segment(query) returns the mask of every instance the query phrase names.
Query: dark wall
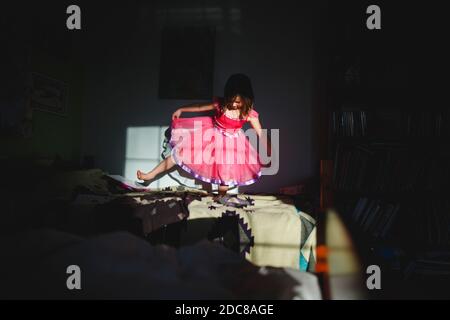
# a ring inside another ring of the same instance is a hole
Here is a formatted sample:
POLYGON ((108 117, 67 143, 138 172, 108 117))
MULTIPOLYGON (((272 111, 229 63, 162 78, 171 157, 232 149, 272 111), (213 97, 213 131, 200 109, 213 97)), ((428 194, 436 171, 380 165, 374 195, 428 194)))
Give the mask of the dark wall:
POLYGON ((17 158, 38 159, 59 157, 65 160, 77 163, 80 159, 81 137, 81 119, 83 92, 83 67, 80 51, 82 47, 82 34, 69 32, 66 27, 66 9, 70 2, 42 1, 38 3, 29 1, 18 1, 2 4, 0 27, 0 39, 1 43, 0 62, 2 76, 0 82, 0 102, 2 110, 3 122, 14 124, 14 128, 2 131, 0 135, 0 159, 17 158), (23 121, 27 94, 28 79, 31 72, 36 72, 66 83, 68 89, 67 108, 67 114, 63 116, 45 112, 34 110, 28 115, 32 128, 31 135, 23 136, 15 125, 23 121))

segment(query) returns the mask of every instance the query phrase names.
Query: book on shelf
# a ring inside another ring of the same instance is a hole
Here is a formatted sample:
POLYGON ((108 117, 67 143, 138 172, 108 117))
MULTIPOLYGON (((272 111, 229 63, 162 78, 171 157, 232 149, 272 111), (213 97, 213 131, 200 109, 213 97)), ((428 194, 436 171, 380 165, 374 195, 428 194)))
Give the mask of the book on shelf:
POLYGON ((354 110, 350 111, 332 111, 332 129, 333 135, 341 137, 361 137, 365 136, 367 132, 367 128, 366 111, 362 110, 354 110))
POLYGON ((387 109, 376 109, 372 110, 365 108, 352 108, 348 110, 344 106, 342 110, 335 110, 331 112, 332 132, 333 136, 338 137, 365 137, 390 138, 450 138, 450 112, 447 110, 417 110, 387 109))
POLYGON ((399 214, 401 207, 403 207, 400 223, 403 229, 402 234, 397 235, 408 241, 421 247, 440 247, 450 250, 450 200, 443 198, 438 198, 420 197, 416 199, 388 200, 377 198, 372 198, 363 196, 358 198, 349 212, 352 221, 362 231, 374 238, 385 239, 389 237, 389 233, 392 229, 394 224, 399 218, 399 214), (401 206, 406 202, 408 205, 401 206))
POLYGON ((395 220, 401 204, 395 203, 395 204, 386 202, 376 199, 370 199, 366 197, 360 197, 357 202, 352 213, 352 221, 361 228, 361 230, 375 238, 385 239, 388 234, 388 232, 391 228, 395 220))
POLYGON ((391 228, 397 216, 400 206, 401 205, 397 204, 393 207, 392 211, 389 212, 387 216, 387 220, 381 233, 381 237, 384 238, 386 237, 388 232, 391 228))
POLYGON ((411 260, 408 264, 404 271, 405 278, 409 278, 420 275, 425 276, 450 276, 450 262, 446 261, 432 260, 417 259, 415 260, 411 260))
POLYGON ((403 146, 393 146, 386 144, 358 144, 350 145, 337 143, 334 161, 333 184, 336 189, 351 192, 361 192, 398 193, 411 192, 423 190, 443 190, 450 180, 450 171, 449 166, 450 154, 436 152, 431 154, 421 150, 404 148, 403 146))

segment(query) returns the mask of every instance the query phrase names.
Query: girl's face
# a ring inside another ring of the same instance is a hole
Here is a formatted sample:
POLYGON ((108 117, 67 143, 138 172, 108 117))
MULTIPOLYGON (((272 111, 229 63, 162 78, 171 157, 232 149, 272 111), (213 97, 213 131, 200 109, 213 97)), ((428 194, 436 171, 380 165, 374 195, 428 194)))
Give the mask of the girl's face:
POLYGON ((241 109, 243 104, 243 103, 242 99, 240 95, 237 95, 234 100, 231 106, 233 107, 231 108, 235 110, 237 109, 241 109))

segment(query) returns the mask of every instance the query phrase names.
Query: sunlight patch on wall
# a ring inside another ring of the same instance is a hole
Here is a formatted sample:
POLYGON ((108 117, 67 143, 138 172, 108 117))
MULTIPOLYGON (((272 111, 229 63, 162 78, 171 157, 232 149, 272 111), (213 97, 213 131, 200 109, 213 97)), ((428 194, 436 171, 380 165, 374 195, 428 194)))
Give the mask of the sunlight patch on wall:
MULTIPOLYGON (((163 144, 165 136, 165 132, 168 128, 168 126, 147 126, 145 127, 129 127, 126 131, 126 146, 125 163, 123 175, 125 177, 132 180, 137 180, 136 171, 139 170, 147 172, 154 168, 163 159, 161 155, 163 151, 163 144)), ((182 176, 175 170, 155 181, 150 184, 151 187, 158 188, 163 188, 169 186, 173 186, 184 185, 190 187, 198 188, 201 186, 196 184, 193 178, 182 176)))

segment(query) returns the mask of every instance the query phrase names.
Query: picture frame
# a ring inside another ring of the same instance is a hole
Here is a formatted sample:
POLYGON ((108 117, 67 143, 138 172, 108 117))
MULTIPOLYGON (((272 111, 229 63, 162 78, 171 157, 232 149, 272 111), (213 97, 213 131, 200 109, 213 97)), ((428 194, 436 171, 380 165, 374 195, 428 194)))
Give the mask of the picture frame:
POLYGON ((176 26, 172 26, 163 28, 161 36, 161 48, 158 95, 160 99, 186 99, 188 100, 211 99, 213 90, 214 61, 215 41, 216 31, 214 27, 206 26, 192 26, 188 27, 176 26))

